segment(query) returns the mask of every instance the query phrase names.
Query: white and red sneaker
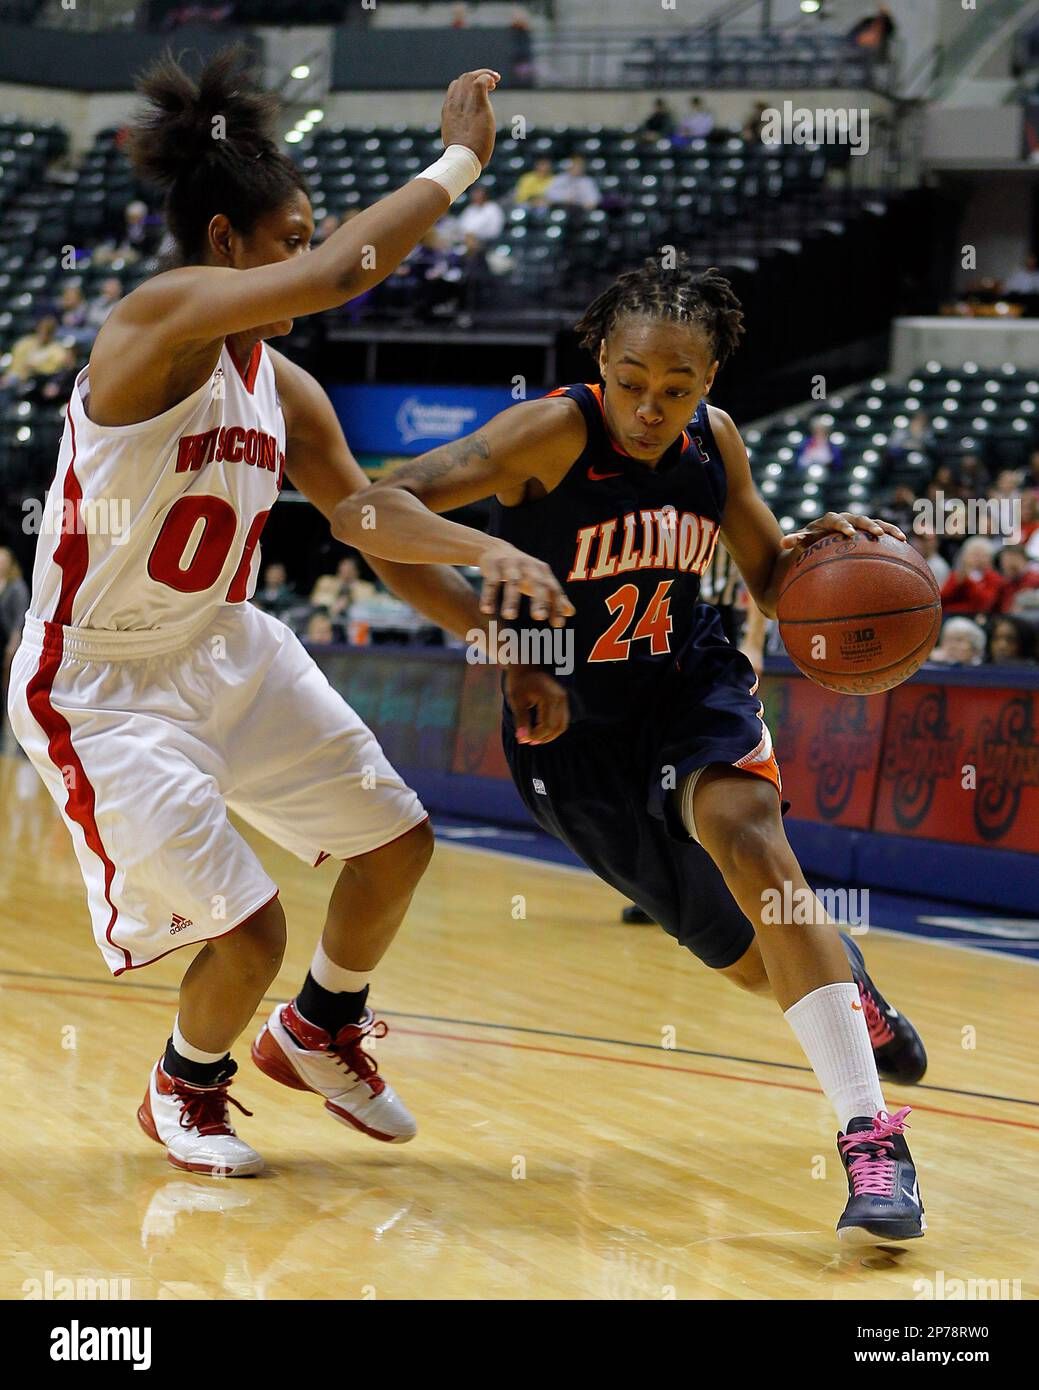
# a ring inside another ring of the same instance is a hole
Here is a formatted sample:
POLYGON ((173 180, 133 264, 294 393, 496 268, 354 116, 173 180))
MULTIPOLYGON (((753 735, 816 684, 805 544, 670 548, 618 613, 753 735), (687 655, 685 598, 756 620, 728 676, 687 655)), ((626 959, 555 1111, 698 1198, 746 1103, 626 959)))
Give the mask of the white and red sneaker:
POLYGON ((225 1177, 249 1176, 261 1172, 265 1162, 258 1153, 238 1137, 228 1118, 228 1105, 233 1104, 246 1115, 252 1115, 228 1094, 228 1088, 237 1066, 231 1061, 221 1081, 211 1086, 197 1086, 165 1073, 161 1058, 152 1069, 148 1088, 136 1116, 146 1135, 166 1147, 168 1161, 177 1168, 196 1173, 225 1177))
POLYGON ((387 1025, 366 1008, 360 1023, 344 1026, 334 1038, 328 1032, 306 1021, 291 1002, 276 1007, 252 1044, 252 1060, 268 1077, 295 1089, 315 1092, 325 1097, 325 1108, 338 1120, 384 1142, 404 1143, 412 1139, 418 1129, 415 1120, 388 1083, 377 1072, 377 1063, 361 1046, 367 1037, 380 1038, 387 1034, 387 1025))

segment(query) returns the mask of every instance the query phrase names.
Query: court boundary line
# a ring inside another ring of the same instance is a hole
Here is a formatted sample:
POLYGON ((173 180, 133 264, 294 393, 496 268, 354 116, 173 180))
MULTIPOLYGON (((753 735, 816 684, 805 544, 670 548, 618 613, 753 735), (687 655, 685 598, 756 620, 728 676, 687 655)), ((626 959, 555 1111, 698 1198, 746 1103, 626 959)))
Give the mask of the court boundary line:
MULTIPOLYGON (((392 1018, 490 1030, 642 1050, 673 1053, 677 1055, 749 1066, 758 1066, 813 1075, 811 1066, 680 1047, 666 1049, 656 1043, 578 1034, 523 1025, 412 1013, 400 1010, 380 1009, 380 1013, 392 1018)), ((120 984, 118 993, 99 994, 91 992, 42 988, 31 985, 6 984, 0 980, 0 989, 58 995, 76 994, 90 998, 123 1000, 127 991, 176 992, 180 986, 130 982, 120 984)), ((925 1083, 901 1089, 955 1096, 967 1100, 984 1100, 1039 1109, 1039 1100, 963 1090, 925 1083)), ((93 986, 109 985, 110 981, 71 976, 62 976, 0 968, 0 976, 13 975, 30 980, 49 980, 93 986)), ((430 1033, 398 1026, 396 1031, 408 1035, 450 1038, 448 1034, 430 1033)), ((708 1075, 772 1085, 759 1078, 735 1076, 731 1073, 702 1073, 708 1075)), ((260 1007, 283 1002, 277 996, 263 995, 260 1007)), ((653 1064, 641 1063, 664 1070, 688 1071, 693 1069, 673 1067, 666 1063, 653 1064)), ((168 1000, 155 998, 136 1001, 168 1007, 168 1000)), ((518 1049, 538 1050, 534 1044, 501 1043, 518 1049)), ((587 1056, 580 1053, 556 1049, 539 1049, 569 1056, 587 1056)), ((599 1057, 600 1060, 634 1063, 638 1059, 599 1057)), ((466 1041, 488 1044, 496 1040, 473 1038, 466 1041)), ((814 1094, 822 1094, 808 1088, 793 1086, 799 1090, 809 1090, 814 1094)), ((923 1110, 923 1105, 912 1107, 923 1110)))

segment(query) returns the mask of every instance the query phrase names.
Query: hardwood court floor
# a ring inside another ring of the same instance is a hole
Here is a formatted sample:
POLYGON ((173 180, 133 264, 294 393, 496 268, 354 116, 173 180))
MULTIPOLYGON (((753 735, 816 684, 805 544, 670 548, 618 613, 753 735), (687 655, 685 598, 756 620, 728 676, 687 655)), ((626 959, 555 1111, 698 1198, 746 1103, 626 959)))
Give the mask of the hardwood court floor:
MULTIPOLYGON (((392 1029, 377 1051, 382 1068, 419 1118, 419 1138, 405 1147, 382 1146, 331 1121, 316 1097, 286 1091, 255 1071, 241 1042, 235 1095, 256 1114, 239 1128, 268 1158, 263 1177, 220 1182, 177 1173, 134 1121, 149 1067, 166 1039, 188 950, 114 982, 94 948, 70 840, 29 764, 0 757, 0 985, 3 1001, 0 1160, 1 1297, 24 1298, 30 1280, 126 1280, 114 1288, 142 1298, 470 1298, 474 1299, 859 1298, 915 1300, 936 1277, 1017 1281, 1026 1299, 1039 1287, 1035 1234, 1039 1112, 1034 1023, 1035 965, 874 932, 863 943, 878 982, 924 1031, 932 1063, 925 1087, 888 1090, 890 1108, 918 1099, 911 1137, 931 1226, 928 1237, 899 1253, 847 1253, 833 1238, 845 1191, 830 1112, 777 1008, 715 979, 656 929, 621 926, 618 897, 588 875, 500 855, 440 846, 396 946, 379 970, 372 1000, 392 1029)), ((280 887, 291 930, 286 965, 267 1003, 290 996, 304 973, 336 869, 313 870, 254 838, 280 887)))

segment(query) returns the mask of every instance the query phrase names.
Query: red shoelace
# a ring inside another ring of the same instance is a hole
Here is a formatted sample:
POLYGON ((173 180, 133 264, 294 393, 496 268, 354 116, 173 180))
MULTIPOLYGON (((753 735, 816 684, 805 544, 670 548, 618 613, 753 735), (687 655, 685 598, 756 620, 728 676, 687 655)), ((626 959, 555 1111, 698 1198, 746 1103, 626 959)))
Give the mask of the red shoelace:
POLYGON ((234 1105, 244 1115, 251 1117, 252 1113, 228 1093, 230 1079, 213 1087, 201 1088, 194 1087, 176 1077, 170 1077, 172 1092, 182 1104, 182 1111, 179 1123, 185 1129, 196 1128, 201 1135, 230 1134, 234 1132, 228 1120, 228 1104, 234 1105))
POLYGON ((373 1017, 369 1022, 350 1026, 349 1032, 353 1035, 345 1038, 340 1037, 331 1041, 326 1050, 360 1080, 368 1084, 373 1095, 379 1095, 386 1086, 384 1079, 378 1076, 378 1062, 363 1050, 364 1039, 370 1035, 374 1038, 384 1038, 388 1032, 388 1026, 384 1020, 377 1020, 373 1017))

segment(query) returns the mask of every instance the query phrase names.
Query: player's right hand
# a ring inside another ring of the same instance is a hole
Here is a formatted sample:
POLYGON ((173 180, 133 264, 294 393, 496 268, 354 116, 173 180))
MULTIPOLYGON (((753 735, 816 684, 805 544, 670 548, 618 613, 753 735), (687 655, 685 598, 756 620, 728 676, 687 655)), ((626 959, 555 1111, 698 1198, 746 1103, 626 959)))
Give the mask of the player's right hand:
POLYGON ((529 597, 531 617, 538 622, 550 622, 553 627, 562 627, 575 610, 549 566, 503 541, 491 541, 480 557, 478 565, 484 580, 480 604, 481 612, 509 620, 518 616, 521 595, 529 597))
POLYGON ((441 133, 445 149, 452 144, 461 144, 472 150, 486 168, 494 148, 496 129, 495 117, 489 96, 501 80, 501 75, 494 70, 481 69, 466 73, 453 81, 448 89, 442 109, 441 133))
POLYGON ((569 703, 566 689, 553 677, 541 669, 521 666, 511 666, 506 669, 504 693, 514 719, 517 742, 524 744, 543 744, 551 741, 566 731, 569 724, 569 703))

